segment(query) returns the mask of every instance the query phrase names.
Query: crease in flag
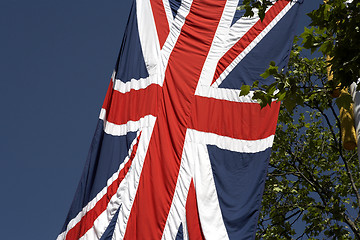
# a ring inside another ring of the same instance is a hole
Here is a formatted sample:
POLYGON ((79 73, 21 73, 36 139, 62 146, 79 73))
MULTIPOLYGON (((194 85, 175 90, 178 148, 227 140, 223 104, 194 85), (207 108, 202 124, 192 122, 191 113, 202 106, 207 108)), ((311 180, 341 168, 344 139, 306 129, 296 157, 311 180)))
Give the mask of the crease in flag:
POLYGON ((299 6, 299 2, 282 0, 276 1, 267 11, 263 22, 256 15, 251 18, 243 17, 243 12, 238 10, 242 0, 134 0, 118 58, 101 111, 97 127, 78 188, 58 240, 67 239, 247 239, 255 237, 256 227, 271 149, 274 137, 280 103, 276 102, 262 109, 249 95, 239 97, 240 89, 243 84, 251 85, 256 80, 268 85, 271 79, 261 79, 260 74, 264 72, 270 61, 274 61, 282 68, 286 66, 290 51, 299 6))

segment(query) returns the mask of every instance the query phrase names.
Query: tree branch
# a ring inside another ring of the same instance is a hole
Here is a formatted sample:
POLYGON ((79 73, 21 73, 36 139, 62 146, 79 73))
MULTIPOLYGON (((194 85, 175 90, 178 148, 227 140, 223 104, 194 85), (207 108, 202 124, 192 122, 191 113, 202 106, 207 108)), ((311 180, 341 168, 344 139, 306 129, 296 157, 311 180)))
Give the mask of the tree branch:
POLYGON ((345 221, 350 227, 354 233, 354 234, 356 238, 356 239, 360 240, 360 233, 359 229, 353 221, 344 213, 342 213, 342 215, 345 221))
MULTIPOLYGON (((356 186, 353 176, 349 167, 348 162, 343 154, 341 146, 338 147, 340 148, 339 150, 340 156, 344 163, 346 171, 347 174, 351 183, 352 188, 356 196, 358 205, 360 206, 360 194, 356 186)), ((341 137, 341 124, 339 119, 335 113, 335 110, 334 110, 332 105, 330 103, 329 105, 333 113, 336 117, 339 127, 340 135, 341 137)), ((341 139, 340 137, 339 143, 341 144, 341 139)))
POLYGON ((360 195, 355 183, 355 182, 347 161, 345 157, 344 159, 342 156, 342 159, 344 163, 348 177, 349 177, 352 187, 353 191, 354 191, 356 196, 358 205, 360 206, 360 195))
POLYGON ((268 176, 271 177, 281 176, 292 175, 298 176, 299 174, 299 172, 286 172, 284 173, 269 173, 268 176))

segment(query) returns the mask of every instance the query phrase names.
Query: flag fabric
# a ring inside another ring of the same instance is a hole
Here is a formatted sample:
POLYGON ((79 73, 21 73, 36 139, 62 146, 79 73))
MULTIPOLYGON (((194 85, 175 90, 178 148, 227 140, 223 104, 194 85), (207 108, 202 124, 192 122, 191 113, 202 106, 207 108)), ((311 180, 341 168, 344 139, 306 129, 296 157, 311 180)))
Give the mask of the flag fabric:
POLYGON ((358 156, 359 162, 360 160, 360 117, 360 91, 358 91, 356 90, 360 81, 360 78, 356 84, 355 82, 350 85, 350 91, 354 104, 353 102, 353 107, 354 125, 355 130, 356 134, 356 139, 358 156))
POLYGON ((274 137, 280 103, 274 102, 271 106, 262 109, 250 96, 239 96, 241 86, 257 80, 264 84, 269 82, 259 76, 272 61, 285 68, 292 43, 292 36, 297 17, 298 2, 282 0, 276 1, 267 11, 262 22, 256 15, 251 18, 243 17, 244 12, 241 8, 242 0, 134 0, 119 55, 101 111, 97 127, 80 182, 63 228, 57 239, 254 239, 270 152, 274 137))

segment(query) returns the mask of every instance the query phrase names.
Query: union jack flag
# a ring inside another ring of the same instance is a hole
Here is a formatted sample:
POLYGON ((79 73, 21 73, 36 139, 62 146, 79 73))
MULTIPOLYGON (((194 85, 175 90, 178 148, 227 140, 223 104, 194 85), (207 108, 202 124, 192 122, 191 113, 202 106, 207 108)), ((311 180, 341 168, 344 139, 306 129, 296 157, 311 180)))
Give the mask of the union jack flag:
POLYGON ((250 85, 256 80, 269 83, 259 77, 273 59, 279 66, 285 66, 288 58, 299 4, 284 0, 276 1, 267 11, 264 19, 243 17, 244 11, 240 8, 242 0, 134 0, 120 52, 105 99, 82 177, 63 228, 57 239, 254 239, 271 146, 273 142, 280 103, 274 102, 271 106, 262 109, 249 95, 239 97, 240 89, 243 84, 250 85))

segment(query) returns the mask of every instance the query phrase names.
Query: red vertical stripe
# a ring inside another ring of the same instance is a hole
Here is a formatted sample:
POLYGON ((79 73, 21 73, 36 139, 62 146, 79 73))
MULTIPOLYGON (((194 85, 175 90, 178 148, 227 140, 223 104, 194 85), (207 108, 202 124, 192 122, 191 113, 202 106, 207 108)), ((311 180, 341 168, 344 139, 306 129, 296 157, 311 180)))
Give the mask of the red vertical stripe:
POLYGON ((193 104, 194 94, 202 68, 211 45, 226 2, 225 0, 194 0, 177 42, 170 56, 165 74, 165 79, 158 110, 157 119, 149 145, 148 152, 145 158, 136 196, 130 214, 124 239, 161 239, 171 204, 177 180, 186 130, 190 121, 192 104, 193 104))

